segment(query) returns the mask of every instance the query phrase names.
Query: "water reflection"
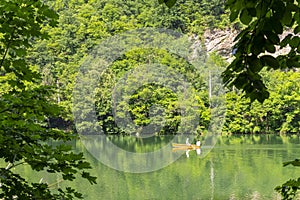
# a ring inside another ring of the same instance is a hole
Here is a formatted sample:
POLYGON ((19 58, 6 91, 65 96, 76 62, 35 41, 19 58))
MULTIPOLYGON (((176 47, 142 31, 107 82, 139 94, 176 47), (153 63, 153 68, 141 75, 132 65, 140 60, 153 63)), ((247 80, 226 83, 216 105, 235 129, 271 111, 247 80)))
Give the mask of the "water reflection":
MULTIPOLYGON (((199 158, 195 149, 188 152, 189 160, 186 154, 182 156, 174 163, 160 170, 148 173, 138 174, 124 173, 113 170, 103 165, 91 157, 90 158, 95 168, 94 171, 99 178, 99 185, 91 187, 88 194, 84 197, 87 199, 96 199, 100 196, 109 199, 219 199, 262 199, 266 200, 278 198, 278 194, 273 190, 276 186, 291 178, 300 176, 299 170, 297 171, 292 167, 282 168, 282 162, 296 158, 300 154, 299 136, 288 136, 263 135, 259 136, 249 136, 221 137, 212 152, 206 158, 199 158)), ((166 139, 152 140, 142 141, 124 137, 125 138, 112 139, 116 144, 125 149, 130 149, 139 152, 143 152, 157 148, 161 145, 166 145, 170 140, 166 139)), ((164 159, 169 155, 165 154, 160 158, 164 159)), ((199 150, 205 150, 204 144, 199 150)), ((77 142, 78 148, 81 142, 77 142)), ((180 150, 184 152, 187 150, 180 150)))
MULTIPOLYGON (((300 154, 299 136, 285 136, 264 135, 260 136, 247 136, 225 137, 221 137, 214 149, 204 158, 197 156, 197 152, 193 150, 189 151, 189 160, 186 155, 182 155, 176 162, 162 169, 153 172, 137 174, 121 172, 110 168, 104 165, 87 152, 84 153, 93 166, 92 174, 98 177, 97 185, 89 185, 87 181, 83 182, 80 180, 73 182, 60 182, 52 187, 58 187, 73 186, 84 194, 84 200, 105 199, 200 199, 206 200, 210 199, 221 200, 225 199, 262 200, 279 199, 278 194, 273 190, 276 186, 291 178, 300 177, 300 171, 291 166, 287 167, 282 167, 282 162, 296 159, 300 154)), ((153 150, 161 145, 165 145, 171 140, 160 138, 153 139, 152 144, 150 139, 146 141, 133 142, 135 139, 129 137, 110 139, 122 147, 124 144, 124 149, 129 149, 144 152, 148 149, 153 150)), ((23 168, 24 172, 33 180, 39 180, 43 177, 43 182, 54 183, 60 180, 61 177, 56 175, 51 176, 41 173, 37 175, 32 173, 29 169, 23 168)), ((74 143, 77 150, 84 150, 85 148, 79 140, 74 143)), ((119 159, 119 164, 122 165, 124 158, 114 155, 110 155, 119 159)), ((161 159, 167 159, 167 155, 161 155, 161 159)), ((201 146, 201 150, 205 150, 204 146, 201 146)), ((170 154, 174 153, 171 149, 170 154)))
MULTIPOLYGON (((200 149, 195 149, 196 152, 199 157, 201 154, 201 149, 199 148, 200 149)), ((189 154, 191 150, 186 150, 186 152, 185 153, 187 158, 189 158, 189 154)))

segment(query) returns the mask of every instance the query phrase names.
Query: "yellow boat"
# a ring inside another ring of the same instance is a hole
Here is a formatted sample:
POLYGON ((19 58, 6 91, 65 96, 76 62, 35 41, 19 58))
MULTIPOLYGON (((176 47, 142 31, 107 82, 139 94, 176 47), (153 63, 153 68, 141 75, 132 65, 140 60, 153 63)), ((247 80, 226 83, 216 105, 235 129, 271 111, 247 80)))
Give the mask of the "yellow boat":
POLYGON ((189 144, 191 145, 186 144, 172 143, 173 150, 194 150, 202 148, 200 147, 202 146, 198 146, 194 144, 189 144))

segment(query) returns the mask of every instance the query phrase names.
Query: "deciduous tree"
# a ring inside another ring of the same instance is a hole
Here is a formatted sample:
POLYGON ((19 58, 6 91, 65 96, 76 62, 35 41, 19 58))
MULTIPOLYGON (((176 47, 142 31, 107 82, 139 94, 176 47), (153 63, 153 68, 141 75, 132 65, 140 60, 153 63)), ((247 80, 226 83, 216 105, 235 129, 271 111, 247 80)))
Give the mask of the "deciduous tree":
POLYGON ((76 175, 79 174, 91 183, 95 183, 95 178, 90 175, 86 170, 90 168, 90 164, 84 160, 82 153, 73 153, 71 147, 64 143, 75 138, 70 133, 50 128, 46 121, 51 117, 55 117, 61 114, 58 106, 49 101, 49 96, 53 92, 51 88, 40 84, 40 75, 34 66, 28 65, 26 58, 28 50, 37 39, 45 39, 49 36, 41 30, 42 25, 56 26, 58 15, 50 9, 47 5, 38 0, 9 0, 1 2, 0 9, 0 71, 1 75, 0 80, 1 89, 0 94, 0 156, 1 160, 0 175, 0 199, 70 199, 83 197, 78 191, 69 187, 61 188, 56 191, 51 190, 45 182, 33 182, 22 174, 16 173, 18 171, 14 169, 26 164, 34 171, 45 171, 49 173, 56 173, 61 175, 63 180, 70 181, 74 180, 76 175), (57 143, 56 147, 49 145, 49 142, 57 143))

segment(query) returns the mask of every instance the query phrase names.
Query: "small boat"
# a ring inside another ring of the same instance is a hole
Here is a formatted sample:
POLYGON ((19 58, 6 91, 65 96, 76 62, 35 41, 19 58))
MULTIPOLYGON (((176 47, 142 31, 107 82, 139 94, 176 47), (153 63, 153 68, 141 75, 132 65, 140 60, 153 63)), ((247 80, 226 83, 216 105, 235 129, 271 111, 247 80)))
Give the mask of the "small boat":
POLYGON ((185 144, 176 143, 172 143, 173 148, 178 148, 182 147, 189 148, 194 148, 192 149, 196 148, 200 148, 201 144, 201 142, 199 140, 195 143, 197 144, 190 144, 189 141, 189 137, 188 139, 187 137, 186 142, 185 144))
POLYGON ((190 144, 186 144, 176 143, 172 143, 173 148, 174 147, 179 146, 190 146, 190 144))
POLYGON ((189 141, 188 137, 185 144, 176 143, 172 143, 172 147, 173 147, 172 151, 174 152, 176 151, 185 150, 186 152, 186 156, 189 157, 189 153, 191 150, 195 150, 198 156, 199 155, 201 154, 201 142, 199 140, 195 143, 197 144, 190 144, 189 141))
POLYGON ((200 144, 199 146, 194 144, 189 144, 191 145, 186 144, 172 143, 173 150, 194 150, 199 149, 201 148, 200 144))

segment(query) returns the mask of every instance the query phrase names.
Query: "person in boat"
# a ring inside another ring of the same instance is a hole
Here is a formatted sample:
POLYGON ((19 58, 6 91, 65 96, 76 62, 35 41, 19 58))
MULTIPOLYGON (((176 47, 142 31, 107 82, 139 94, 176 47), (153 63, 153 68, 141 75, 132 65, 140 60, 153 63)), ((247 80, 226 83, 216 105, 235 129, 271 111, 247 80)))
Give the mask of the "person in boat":
POLYGON ((189 138, 187 138, 185 144, 176 143, 172 143, 173 148, 176 150, 184 149, 188 149, 192 150, 199 149, 201 145, 201 142, 199 140, 195 143, 197 144, 193 144, 189 143, 189 138))
POLYGON ((194 144, 190 144, 189 142, 189 138, 187 138, 186 141, 186 145, 193 148, 194 149, 199 149, 200 145, 201 147, 201 142, 198 140, 194 146, 194 144))
POLYGON ((191 150, 195 150, 198 156, 199 155, 201 154, 201 150, 200 145, 201 147, 201 142, 199 140, 194 144, 189 143, 189 138, 187 138, 185 144, 181 144, 175 143, 172 144, 173 148, 173 151, 182 150, 186 150, 186 156, 189 157, 189 153, 191 150))
POLYGON ((191 144, 189 142, 189 138, 187 138, 186 141, 186 145, 190 146, 191 144))
POLYGON ((198 140, 196 143, 196 145, 192 144, 189 143, 189 138, 188 137, 186 141, 186 145, 187 145, 192 148, 186 150, 186 157, 189 158, 189 152, 192 150, 196 150, 197 155, 200 155, 201 154, 201 150, 200 145, 201 147, 201 142, 198 140))

